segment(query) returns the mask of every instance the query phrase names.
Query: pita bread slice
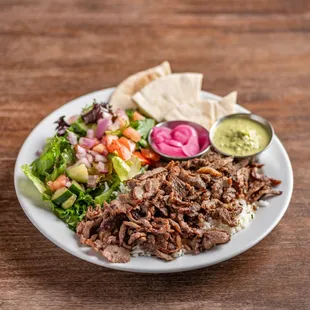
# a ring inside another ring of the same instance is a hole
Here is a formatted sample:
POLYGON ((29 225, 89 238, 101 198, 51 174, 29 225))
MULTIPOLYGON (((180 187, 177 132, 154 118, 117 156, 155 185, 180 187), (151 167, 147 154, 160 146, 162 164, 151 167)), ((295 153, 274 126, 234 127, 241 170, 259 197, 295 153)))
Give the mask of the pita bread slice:
POLYGON ((189 104, 184 104, 186 105, 181 105, 170 111, 166 114, 165 119, 166 121, 177 120, 185 120, 194 122, 199 124, 207 128, 211 127, 211 122, 209 118, 204 115, 203 114, 200 109, 199 110, 196 106, 189 104))
POLYGON ((209 130, 214 122, 218 119, 224 116, 235 113, 235 106, 237 98, 237 92, 232 92, 219 101, 215 100, 209 100, 197 101, 195 105, 189 104, 185 104, 177 106, 166 114, 165 119, 166 121, 175 120, 186 120, 195 122, 203 126, 209 130))
POLYGON ((214 122, 220 118, 227 115, 235 113, 235 107, 237 99, 237 92, 235 91, 230 93, 224 97, 220 101, 214 100, 208 100, 198 101, 197 106, 204 116, 208 117, 210 121, 210 128, 214 122))
POLYGON ((166 61, 161 64, 153 68, 148 69, 144 71, 139 72, 130 76, 120 83, 115 90, 112 95, 110 99, 110 103, 112 106, 113 111, 119 108, 125 109, 136 108, 135 103, 131 100, 132 95, 154 80, 167 75, 171 74, 170 62, 166 61))
POLYGON ((202 82, 203 75, 198 73, 185 73, 181 74, 172 74, 158 79, 152 82, 135 94, 132 98, 137 104, 140 109, 147 115, 159 122, 163 120, 168 112, 174 109, 178 106, 184 104, 192 105, 198 101, 202 82))

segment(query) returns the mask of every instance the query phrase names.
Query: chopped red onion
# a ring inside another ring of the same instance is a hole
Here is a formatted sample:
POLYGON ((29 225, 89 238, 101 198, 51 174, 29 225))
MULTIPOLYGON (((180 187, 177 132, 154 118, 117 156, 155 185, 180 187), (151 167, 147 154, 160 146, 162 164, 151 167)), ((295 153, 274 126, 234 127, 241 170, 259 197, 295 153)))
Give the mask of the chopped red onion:
POLYGON ((93 156, 94 160, 94 161, 99 162, 108 162, 108 161, 107 157, 100 154, 94 151, 89 151, 89 153, 93 156))
POLYGON ((107 162, 107 158, 104 156, 100 154, 97 154, 95 157, 95 161, 98 162, 107 162))
POLYGON ((114 115, 118 117, 124 121, 126 122, 130 122, 129 121, 128 115, 127 115, 125 110, 120 108, 119 108, 115 111, 114 115))
POLYGON ((86 157, 90 164, 91 163, 94 161, 94 157, 90 154, 87 154, 86 157))
POLYGON ((87 136, 86 134, 87 138, 91 139, 94 138, 95 134, 95 133, 93 129, 88 129, 87 132, 87 136))
POLYGON ((112 121, 110 117, 102 119, 102 118, 98 120, 98 125, 96 131, 96 136, 98 139, 102 137, 105 132, 112 123, 112 121))
POLYGON ((83 147, 88 148, 93 148, 97 143, 98 145, 98 140, 94 139, 87 138, 83 137, 82 136, 79 140, 79 144, 83 147))
POLYGON ((79 145, 77 145, 76 150, 76 156, 80 159, 86 157, 86 150, 82 147, 79 145))
POLYGON ((101 173, 105 174, 109 172, 109 165, 107 163, 99 162, 96 166, 97 170, 101 173))
POLYGON ((71 145, 76 145, 78 142, 78 138, 76 134, 74 132, 68 131, 68 136, 67 134, 68 141, 69 141, 71 145))
POLYGON ((92 167, 91 166, 90 162, 86 159, 88 158, 82 158, 76 162, 75 165, 77 166, 81 164, 83 164, 88 168, 92 167))
POLYGON ((105 119, 107 118, 112 119, 112 115, 109 113, 104 111, 103 113, 102 111, 102 118, 105 119))
POLYGON ((109 131, 115 131, 121 128, 121 124, 119 119, 117 118, 112 125, 108 127, 109 131))
POLYGON ((92 155, 94 157, 97 155, 101 155, 97 152, 92 150, 89 150, 88 153, 92 155))
POLYGON ((86 154, 82 154, 76 153, 76 156, 79 160, 86 157, 86 154))
POLYGON ((104 144, 103 147, 103 152, 101 154, 105 156, 107 156, 109 152, 108 151, 106 146, 104 144))
POLYGON ((87 187, 91 188, 95 188, 96 187, 96 183, 99 178, 99 176, 97 175, 89 175, 87 185, 87 187))
POLYGON ((68 181, 67 181, 65 186, 68 188, 72 185, 72 182, 68 181))

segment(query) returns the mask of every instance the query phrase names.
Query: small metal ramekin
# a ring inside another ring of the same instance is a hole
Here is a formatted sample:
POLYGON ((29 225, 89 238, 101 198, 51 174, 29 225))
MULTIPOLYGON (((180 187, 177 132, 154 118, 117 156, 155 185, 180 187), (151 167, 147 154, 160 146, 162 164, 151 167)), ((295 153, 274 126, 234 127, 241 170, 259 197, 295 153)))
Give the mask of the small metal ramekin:
POLYGON ((270 122, 260 116, 250 113, 238 113, 234 114, 231 114, 223 117, 217 120, 212 126, 210 130, 209 138, 212 145, 215 150, 220 153, 227 156, 232 156, 236 158, 242 158, 251 157, 259 154, 266 150, 270 145, 273 139, 274 135, 274 130, 270 122), (217 147, 213 140, 215 132, 217 128, 224 120, 230 119, 233 118, 241 118, 250 119, 257 122, 263 126, 267 131, 270 137, 270 141, 269 142, 264 149, 261 150, 248 155, 242 155, 244 156, 226 153, 222 151, 218 148, 217 147))
POLYGON ((202 156, 204 154, 209 150, 210 146, 209 137, 209 133, 207 129, 206 129, 202 126, 196 123, 188 121, 178 120, 176 121, 170 121, 162 122, 156 125, 150 132, 148 137, 148 141, 150 145, 153 150, 164 158, 166 159, 173 160, 186 160, 202 156), (167 155, 163 153, 158 150, 155 144, 153 144, 152 137, 153 130, 156 126, 158 128, 162 127, 166 127, 172 129, 179 125, 188 125, 194 127, 197 132, 198 136, 200 140, 206 139, 206 148, 205 146, 204 148, 202 144, 202 149, 200 152, 193 156, 179 157, 175 157, 167 155))

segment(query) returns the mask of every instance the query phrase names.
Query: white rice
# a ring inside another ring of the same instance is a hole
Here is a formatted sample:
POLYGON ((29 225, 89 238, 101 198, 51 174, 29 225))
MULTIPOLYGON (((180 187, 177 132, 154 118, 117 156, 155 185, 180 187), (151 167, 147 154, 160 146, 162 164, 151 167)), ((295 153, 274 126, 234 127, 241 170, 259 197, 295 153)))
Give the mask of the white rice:
POLYGON ((177 258, 183 256, 185 254, 185 250, 183 249, 181 249, 181 250, 172 254, 173 257, 177 258))
MULTIPOLYGON (((146 251, 141 248, 139 244, 133 248, 131 252, 131 256, 136 257, 141 256, 145 256, 150 257, 151 255, 151 253, 146 251)), ((172 256, 176 258, 184 255, 186 250, 182 249, 181 250, 172 254, 172 256)))
POLYGON ((257 205, 260 207, 267 207, 270 203, 270 202, 265 200, 261 200, 257 202, 257 205))
POLYGON ((206 228, 211 229, 213 228, 223 230, 232 235, 241 230, 247 227, 254 218, 255 216, 255 209, 257 209, 257 205, 255 204, 247 204, 245 200, 238 200, 237 203, 243 208, 242 212, 238 215, 236 219, 237 221, 237 225, 233 227, 231 227, 220 220, 218 220, 210 219, 207 223, 206 228))
POLYGON ((121 182, 119 186, 119 191, 124 194, 126 194, 130 192, 130 188, 127 186, 123 184, 125 183, 121 182))
POLYGON ((151 253, 148 252, 142 249, 138 243, 131 251, 131 256, 135 257, 140 256, 151 256, 151 253))

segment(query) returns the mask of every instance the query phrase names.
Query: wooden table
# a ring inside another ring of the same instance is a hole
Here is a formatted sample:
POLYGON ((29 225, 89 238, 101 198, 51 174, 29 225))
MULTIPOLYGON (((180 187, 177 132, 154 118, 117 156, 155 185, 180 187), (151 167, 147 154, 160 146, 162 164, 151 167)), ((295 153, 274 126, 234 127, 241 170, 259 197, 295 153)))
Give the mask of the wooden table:
POLYGON ((0 170, 1 206, 0 236, 0 309, 216 309, 310 309, 309 279, 310 235, 309 229, 310 177, 309 161, 310 155, 310 1, 287 0, 183 1, 146 1, 140 0, 80 1, 0 0, 0 70, 1 74, 0 93, 0 157, 2 166, 0 170), (240 103, 247 108, 269 119, 289 153, 294 168, 295 188, 290 207, 279 225, 260 243, 245 253, 226 262, 205 269, 177 274, 157 275, 144 275, 112 271, 80 260, 61 250, 41 235, 25 216, 16 198, 13 183, 13 169, 20 146, 31 130, 42 118, 71 99, 90 92, 115 85, 131 73, 157 64, 166 59, 170 61, 175 72, 196 71, 204 73, 203 88, 222 96, 233 90, 238 90, 240 103))

